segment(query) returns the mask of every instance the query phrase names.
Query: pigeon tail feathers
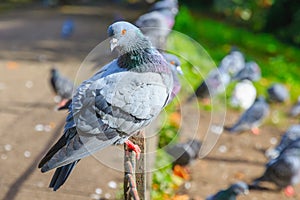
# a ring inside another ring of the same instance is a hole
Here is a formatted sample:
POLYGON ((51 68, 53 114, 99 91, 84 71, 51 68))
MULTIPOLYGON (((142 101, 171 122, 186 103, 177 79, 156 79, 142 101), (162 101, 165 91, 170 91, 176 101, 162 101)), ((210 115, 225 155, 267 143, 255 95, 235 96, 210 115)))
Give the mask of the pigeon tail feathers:
POLYGON ((57 168, 53 176, 49 185, 49 188, 53 188, 53 191, 55 191, 61 187, 65 182, 74 168, 75 166, 80 160, 79 160, 77 161, 76 161, 67 165, 57 168))

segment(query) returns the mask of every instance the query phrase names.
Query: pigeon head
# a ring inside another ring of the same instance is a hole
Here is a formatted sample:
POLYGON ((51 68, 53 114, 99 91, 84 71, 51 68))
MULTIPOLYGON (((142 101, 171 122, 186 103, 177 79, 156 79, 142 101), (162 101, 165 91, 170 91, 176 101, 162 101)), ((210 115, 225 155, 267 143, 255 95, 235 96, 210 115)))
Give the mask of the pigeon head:
POLYGON ((183 72, 180 65, 181 65, 181 63, 179 59, 176 55, 167 53, 163 53, 163 56, 168 63, 171 64, 172 68, 173 66, 175 70, 176 68, 176 72, 181 75, 183 75, 183 72))
POLYGON ((249 193, 249 189, 247 184, 243 182, 238 182, 234 184, 231 186, 232 191, 237 195, 243 194, 247 195, 249 193))
POLYGON ((137 51, 151 47, 151 43, 147 40, 140 30, 139 28, 128 22, 122 21, 118 21, 120 22, 116 22, 109 26, 107 32, 108 32, 108 36, 111 37, 110 43, 111 47, 111 50, 117 49, 118 50, 120 54, 137 51))
POLYGON ((278 83, 274 83, 274 84, 270 86, 267 90, 268 96, 270 101, 273 102, 282 102, 286 101, 289 97, 289 94, 287 88, 282 84, 278 83))
POLYGON ((58 76, 59 75, 59 71, 55 68, 52 68, 51 71, 51 75, 54 76, 58 76))

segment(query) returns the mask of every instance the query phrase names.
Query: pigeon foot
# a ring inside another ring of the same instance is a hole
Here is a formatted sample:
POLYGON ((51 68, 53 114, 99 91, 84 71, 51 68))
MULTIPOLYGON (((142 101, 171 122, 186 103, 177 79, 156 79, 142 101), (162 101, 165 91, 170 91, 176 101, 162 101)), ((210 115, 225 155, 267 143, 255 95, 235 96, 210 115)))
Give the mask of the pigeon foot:
POLYGON ((137 160, 139 160, 141 151, 140 147, 129 140, 128 140, 126 141, 125 142, 126 146, 127 144, 128 149, 133 151, 137 154, 136 155, 137 160))
POLYGON ((295 192, 293 187, 292 186, 288 186, 284 189, 284 193, 287 197, 291 197, 295 195, 295 192))
POLYGON ((69 99, 62 99, 58 105, 58 108, 62 108, 63 107, 68 103, 69 99))
POLYGON ((260 134, 260 130, 256 127, 254 128, 252 128, 251 131, 254 135, 259 135, 260 134))

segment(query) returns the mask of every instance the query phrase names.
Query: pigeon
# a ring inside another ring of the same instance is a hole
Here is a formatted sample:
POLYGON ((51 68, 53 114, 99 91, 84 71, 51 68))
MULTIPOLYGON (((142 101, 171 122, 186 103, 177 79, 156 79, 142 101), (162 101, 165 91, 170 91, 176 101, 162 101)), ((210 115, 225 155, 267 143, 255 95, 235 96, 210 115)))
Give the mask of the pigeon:
POLYGON ((160 112, 166 105, 170 97, 173 86, 172 78, 172 74, 167 62, 163 57, 151 44, 137 27, 128 22, 122 21, 111 24, 108 28, 108 36, 111 37, 110 43, 111 51, 118 51, 118 57, 106 65, 90 78, 79 85, 69 107, 69 113, 67 117, 63 135, 41 160, 38 166, 42 172, 46 172, 57 167, 49 186, 55 191, 63 185, 75 166, 81 159, 90 155, 95 152, 111 145, 125 144, 139 155, 140 151, 139 147, 131 142, 128 138, 143 128, 148 125, 158 116, 160 112))
POLYGON ((166 152, 173 158, 172 166, 174 175, 175 175, 184 179, 185 180, 189 180, 190 178, 190 173, 189 166, 198 156, 201 146, 201 142, 195 139, 191 140, 191 139, 184 143, 178 143, 174 145, 170 146, 166 148, 166 152))
POLYGON ((150 9, 150 11, 157 11, 172 10, 170 11, 174 14, 172 15, 177 15, 178 11, 178 1, 176 0, 160 0, 162 1, 158 1, 155 3, 153 5, 150 9))
POLYGON ((218 68, 222 71, 226 72, 227 73, 232 77, 233 77, 240 71, 245 67, 245 60, 244 56, 240 51, 233 47, 228 55, 225 56, 221 61, 218 68))
POLYGON ((166 53, 162 53, 162 54, 166 60, 168 62, 172 72, 173 80, 173 87, 170 99, 169 98, 169 103, 176 97, 179 92, 181 88, 181 85, 179 80, 178 75, 183 75, 183 73, 180 64, 181 66, 181 63, 178 57, 173 54, 166 53))
POLYGON ((161 13, 165 16, 168 21, 169 29, 172 29, 174 25, 175 21, 175 18, 178 13, 178 1, 176 0, 162 0, 157 2, 150 8, 150 12, 157 11, 161 13))
POLYGON ((169 21, 165 15, 158 11, 153 11, 142 15, 136 20, 135 25, 139 27, 141 29, 145 36, 147 36, 152 43, 157 49, 161 50, 165 49, 166 41, 169 34, 173 25, 171 26, 169 21))
POLYGON ((291 143, 283 149, 278 157, 269 161, 266 165, 266 170, 262 176, 254 180, 252 186, 253 188, 258 187, 261 182, 269 182, 273 183, 280 189, 284 189, 285 194, 288 196, 294 196, 294 190, 292 186, 300 182, 300 137, 298 139, 291 143))
POLYGON ((61 33, 61 37, 65 39, 71 37, 74 31, 74 24, 73 20, 69 19, 68 19, 66 20, 65 20, 62 26, 61 33))
POLYGON ((279 144, 274 148, 270 149, 266 151, 266 155, 269 159, 273 159, 277 158, 284 149, 292 142, 300 138, 300 125, 292 125, 285 133, 281 138, 281 140, 279 144))
POLYGON ((166 152, 173 157, 174 161, 173 162, 173 166, 178 165, 182 166, 186 166, 190 164, 193 160, 195 160, 198 156, 199 150, 200 152, 201 143, 199 140, 193 139, 195 140, 189 140, 185 143, 178 143, 172 146, 168 147, 167 146, 166 152))
POLYGON ((252 82, 247 79, 241 81, 236 84, 231 97, 230 102, 233 107, 240 107, 244 109, 248 109, 254 102, 256 97, 256 89, 252 83, 252 82))
POLYGON ((244 131, 251 130, 253 134, 259 134, 259 130, 258 127, 267 116, 268 116, 269 112, 269 106, 265 100, 264 97, 260 96, 260 97, 256 99, 254 103, 251 106, 251 107, 246 110, 235 124, 231 127, 225 127, 225 129, 231 133, 239 133, 244 131))
POLYGON ((231 52, 222 59, 217 69, 214 69, 210 71, 207 77, 197 88, 195 91, 195 95, 194 94, 189 97, 187 101, 190 102, 195 96, 205 101, 207 101, 208 98, 224 92, 231 80, 232 75, 233 76, 239 71, 244 68, 245 64, 245 59, 242 53, 236 49, 232 48, 231 52))
POLYGON ((188 98, 188 101, 191 101, 195 96, 199 98, 204 100, 206 99, 222 93, 226 91, 225 90, 230 81, 230 77, 229 74, 218 68, 216 68, 209 72, 209 73, 206 79, 198 86, 196 90, 195 89, 195 95, 193 95, 188 98))
POLYGON ((295 117, 299 115, 300 113, 300 97, 299 95, 297 103, 292 107, 289 113, 290 116, 295 117))
POLYGON ((247 195, 249 193, 249 189, 247 184, 241 181, 240 181, 236 183, 231 185, 230 187, 225 190, 222 190, 217 193, 206 198, 206 200, 236 200, 237 196, 241 194, 247 195))
POLYGON ((279 83, 276 83, 272 85, 267 89, 268 96, 270 101, 273 102, 282 102, 286 101, 289 97, 289 95, 288 91, 284 85, 279 83))
POLYGON ((61 75, 59 71, 57 69, 53 68, 51 70, 51 74, 50 81, 52 88, 55 94, 59 96, 61 99, 61 101, 58 106, 61 107, 65 106, 68 100, 72 98, 72 94, 74 89, 74 83, 67 78, 61 75))
POLYGON ((243 68, 234 76, 233 76, 232 80, 235 80, 240 81, 246 79, 247 79, 254 82, 259 81, 261 78, 261 70, 257 63, 253 61, 249 62, 247 62, 243 68))
POLYGON ((139 27, 142 31, 150 40, 155 47, 160 50, 164 50, 166 45, 167 38, 171 31, 174 25, 175 21, 175 17, 178 12, 178 2, 175 0, 162 0, 164 1, 159 1, 155 3, 148 13, 142 15, 136 20, 135 25, 139 27))

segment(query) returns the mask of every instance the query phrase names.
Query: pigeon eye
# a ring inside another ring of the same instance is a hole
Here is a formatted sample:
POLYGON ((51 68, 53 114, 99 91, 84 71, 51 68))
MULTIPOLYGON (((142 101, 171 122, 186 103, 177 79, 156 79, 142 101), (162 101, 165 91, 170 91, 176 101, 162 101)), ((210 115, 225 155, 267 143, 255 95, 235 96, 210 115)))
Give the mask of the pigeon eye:
POLYGON ((171 61, 170 64, 174 65, 176 63, 173 61, 171 61))
POLYGON ((122 35, 125 35, 127 31, 126 29, 123 29, 121 32, 122 35))

